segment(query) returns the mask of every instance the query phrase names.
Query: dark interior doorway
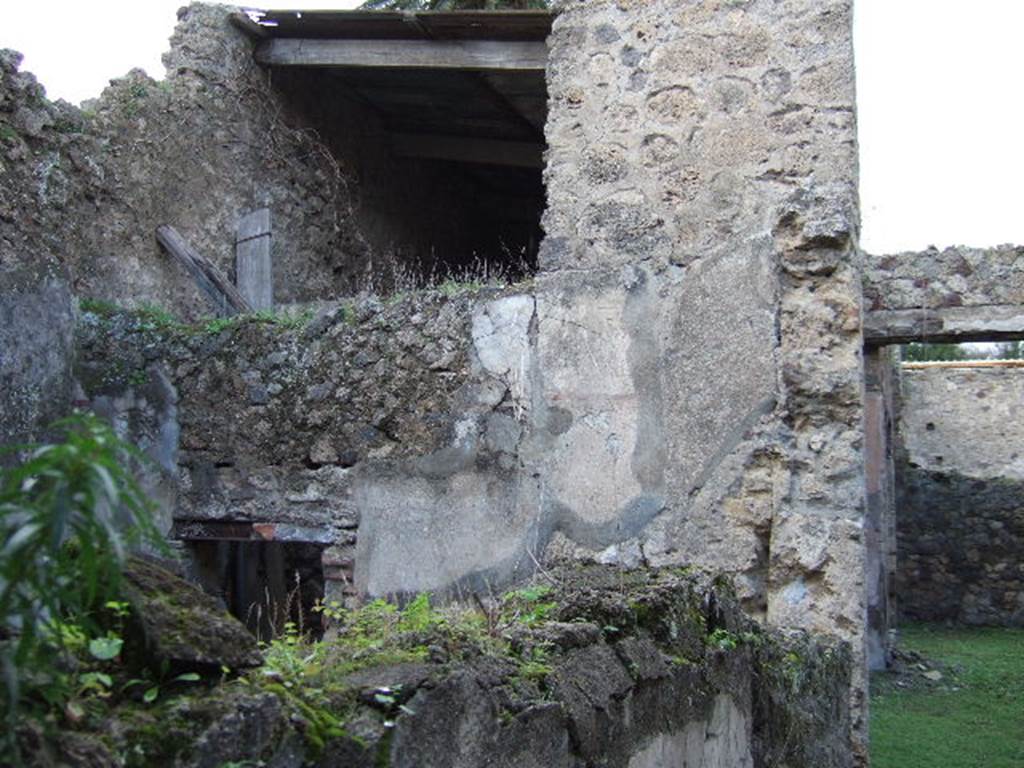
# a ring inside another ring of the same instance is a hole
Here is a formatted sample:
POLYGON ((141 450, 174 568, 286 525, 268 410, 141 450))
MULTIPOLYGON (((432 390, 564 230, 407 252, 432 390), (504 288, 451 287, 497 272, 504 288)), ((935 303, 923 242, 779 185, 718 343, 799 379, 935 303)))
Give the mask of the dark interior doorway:
POLYGON ((300 542, 209 540, 188 542, 196 576, 205 590, 221 598, 229 611, 243 622, 256 637, 265 641, 282 635, 291 624, 295 631, 319 637, 322 633, 319 615, 312 609, 324 596, 324 576, 321 561, 323 546, 300 542))

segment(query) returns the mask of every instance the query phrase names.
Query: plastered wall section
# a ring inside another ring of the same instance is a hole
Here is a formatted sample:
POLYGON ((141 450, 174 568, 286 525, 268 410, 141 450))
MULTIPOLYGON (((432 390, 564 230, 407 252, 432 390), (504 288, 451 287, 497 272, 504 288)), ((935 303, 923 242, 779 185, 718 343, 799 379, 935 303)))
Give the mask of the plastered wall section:
POLYGON ((1018 417, 1020 405, 1024 400, 1024 368, 1014 367, 973 368, 937 365, 917 369, 904 367, 900 374, 902 406, 900 412, 899 434, 905 462, 920 469, 954 473, 977 479, 1004 478, 1024 482, 1024 426, 1018 417))

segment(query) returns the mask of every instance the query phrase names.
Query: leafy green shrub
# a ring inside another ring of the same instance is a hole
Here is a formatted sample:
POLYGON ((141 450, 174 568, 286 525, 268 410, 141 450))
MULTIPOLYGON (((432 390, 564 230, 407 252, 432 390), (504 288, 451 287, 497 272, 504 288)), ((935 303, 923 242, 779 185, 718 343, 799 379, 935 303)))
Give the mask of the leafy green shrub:
POLYGON ((130 547, 144 541, 160 549, 166 546, 153 521, 153 507, 131 475, 131 462, 141 458, 135 449, 119 439, 109 426, 93 415, 78 414, 55 424, 52 430, 64 434, 64 442, 20 448, 27 459, 12 468, 0 470, 0 654, 5 689, 2 712, 7 723, 8 749, 12 746, 19 711, 26 706, 49 709, 61 706, 83 688, 109 689, 110 677, 99 671, 86 678, 78 659, 99 662, 111 661, 120 652, 120 636, 109 627, 118 626, 123 614, 120 586, 122 565, 130 547))
POLYGON ((901 348, 903 362, 959 361, 968 359, 968 354, 964 345, 948 343, 931 343, 911 342, 901 348))

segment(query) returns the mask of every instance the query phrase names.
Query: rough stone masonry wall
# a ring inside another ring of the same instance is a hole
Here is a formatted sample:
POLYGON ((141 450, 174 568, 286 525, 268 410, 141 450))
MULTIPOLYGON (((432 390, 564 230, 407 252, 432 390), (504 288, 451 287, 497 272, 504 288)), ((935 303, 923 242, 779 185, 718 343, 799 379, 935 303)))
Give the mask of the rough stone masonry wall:
MULTIPOLYGON (((228 22, 232 7, 194 4, 182 9, 166 60, 168 78, 158 83, 137 70, 113 82, 101 97, 79 108, 46 100, 44 90, 31 74, 19 71, 21 56, 11 51, 0 53, 0 445, 40 438, 41 427, 67 412, 74 398, 71 383, 73 296, 107 300, 129 306, 156 305, 188 320, 211 314, 212 309, 188 275, 157 247, 153 232, 159 224, 173 224, 198 251, 231 275, 235 224, 240 214, 267 205, 272 215, 275 297, 279 303, 331 298, 349 289, 371 260, 361 225, 374 211, 361 210, 359 188, 350 165, 342 167, 252 60, 251 41, 228 22)), ((375 174, 365 158, 358 169, 365 176, 396 177, 395 173, 375 174)))
POLYGON ((897 520, 899 549, 897 590, 901 615, 927 621, 951 620, 968 624, 1024 626, 1024 499, 1024 429, 1019 416, 1024 397, 1024 368, 960 368, 953 366, 931 366, 921 369, 903 369, 899 431, 897 520))
POLYGON ((865 340, 894 343, 917 340, 992 340, 1002 334, 1024 334, 1024 247, 1005 245, 994 248, 982 249, 957 246, 940 250, 933 248, 919 253, 909 252, 880 256, 867 256, 864 270, 865 340))
POLYGON ((365 497, 397 484, 402 516, 391 535, 422 547, 415 558, 386 547, 370 521, 361 530, 363 589, 377 595, 448 587, 475 569, 489 573, 492 584, 510 580, 501 562, 510 545, 502 540, 501 513, 518 468, 517 447, 522 432, 514 393, 495 368, 504 327, 478 331, 488 306, 532 306, 531 299, 492 292, 422 293, 383 302, 370 298, 326 307, 308 322, 277 324, 253 319, 188 327, 164 324, 134 313, 85 313, 79 325, 76 376, 93 407, 111 415, 167 471, 160 487, 169 522, 224 521, 253 523, 269 538, 332 545, 326 563, 340 565, 349 577, 365 497), (424 509, 437 496, 444 502, 424 509), (442 516, 427 521, 428 510, 442 516))
POLYGON ((956 246, 940 250, 933 248, 925 251, 866 257, 864 277, 864 291, 865 309, 869 311, 890 311, 925 308, 979 307, 994 305, 1024 304, 1024 247, 1005 245, 994 248, 984 249, 956 246))
MULTIPOLYGON (((45 102, 41 88, 31 75, 17 72, 21 57, 10 51, 0 51, 0 446, 42 439, 44 427, 67 411, 72 397, 71 370, 73 322, 72 298, 59 240, 54 238, 43 222, 42 199, 45 193, 45 177, 40 172, 54 148, 63 144, 63 135, 36 136, 37 122, 43 118, 60 126, 68 111, 45 102)), ((14 457, 0 455, 0 464, 14 457)))
POLYGON ((355 189, 326 148, 281 103, 252 59, 250 40, 228 22, 230 8, 195 4, 182 10, 166 59, 168 78, 158 83, 137 70, 113 82, 100 97, 79 108, 48 102, 30 74, 16 72, 17 58, 7 53, 0 74, 0 220, 13 243, 39 243, 63 266, 75 295, 134 305, 153 303, 188 319, 213 313, 187 273, 159 249, 153 234, 159 224, 173 224, 196 249, 229 275, 233 273, 235 224, 241 215, 262 206, 270 207, 274 229, 275 295, 282 302, 327 298, 338 293, 345 275, 366 261, 369 251, 354 220, 355 189))
POLYGON ((657 563, 693 561, 736 574, 747 604, 773 624, 811 628, 849 639, 863 658, 865 611, 862 445, 861 276, 856 246, 856 147, 849 2, 594 2, 562 2, 550 42, 546 236, 537 283, 537 356, 533 392, 539 508, 558 521, 565 536, 609 556, 657 563))

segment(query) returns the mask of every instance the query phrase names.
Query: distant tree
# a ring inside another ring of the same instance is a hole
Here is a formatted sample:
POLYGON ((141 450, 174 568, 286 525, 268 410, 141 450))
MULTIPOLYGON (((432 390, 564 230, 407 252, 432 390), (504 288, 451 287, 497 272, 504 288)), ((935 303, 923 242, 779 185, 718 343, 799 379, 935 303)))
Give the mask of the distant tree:
POLYGON ((1017 341, 1006 342, 999 344, 998 358, 1005 360, 1019 360, 1024 359, 1024 341, 1017 340, 1017 341))
POLYGON ((968 359, 968 355, 962 345, 955 344, 927 343, 912 342, 902 347, 902 361, 907 362, 956 361, 968 359))
POLYGON ((443 11, 468 10, 509 10, 544 9, 550 7, 550 0, 366 0, 360 8, 367 10, 420 10, 443 11))

